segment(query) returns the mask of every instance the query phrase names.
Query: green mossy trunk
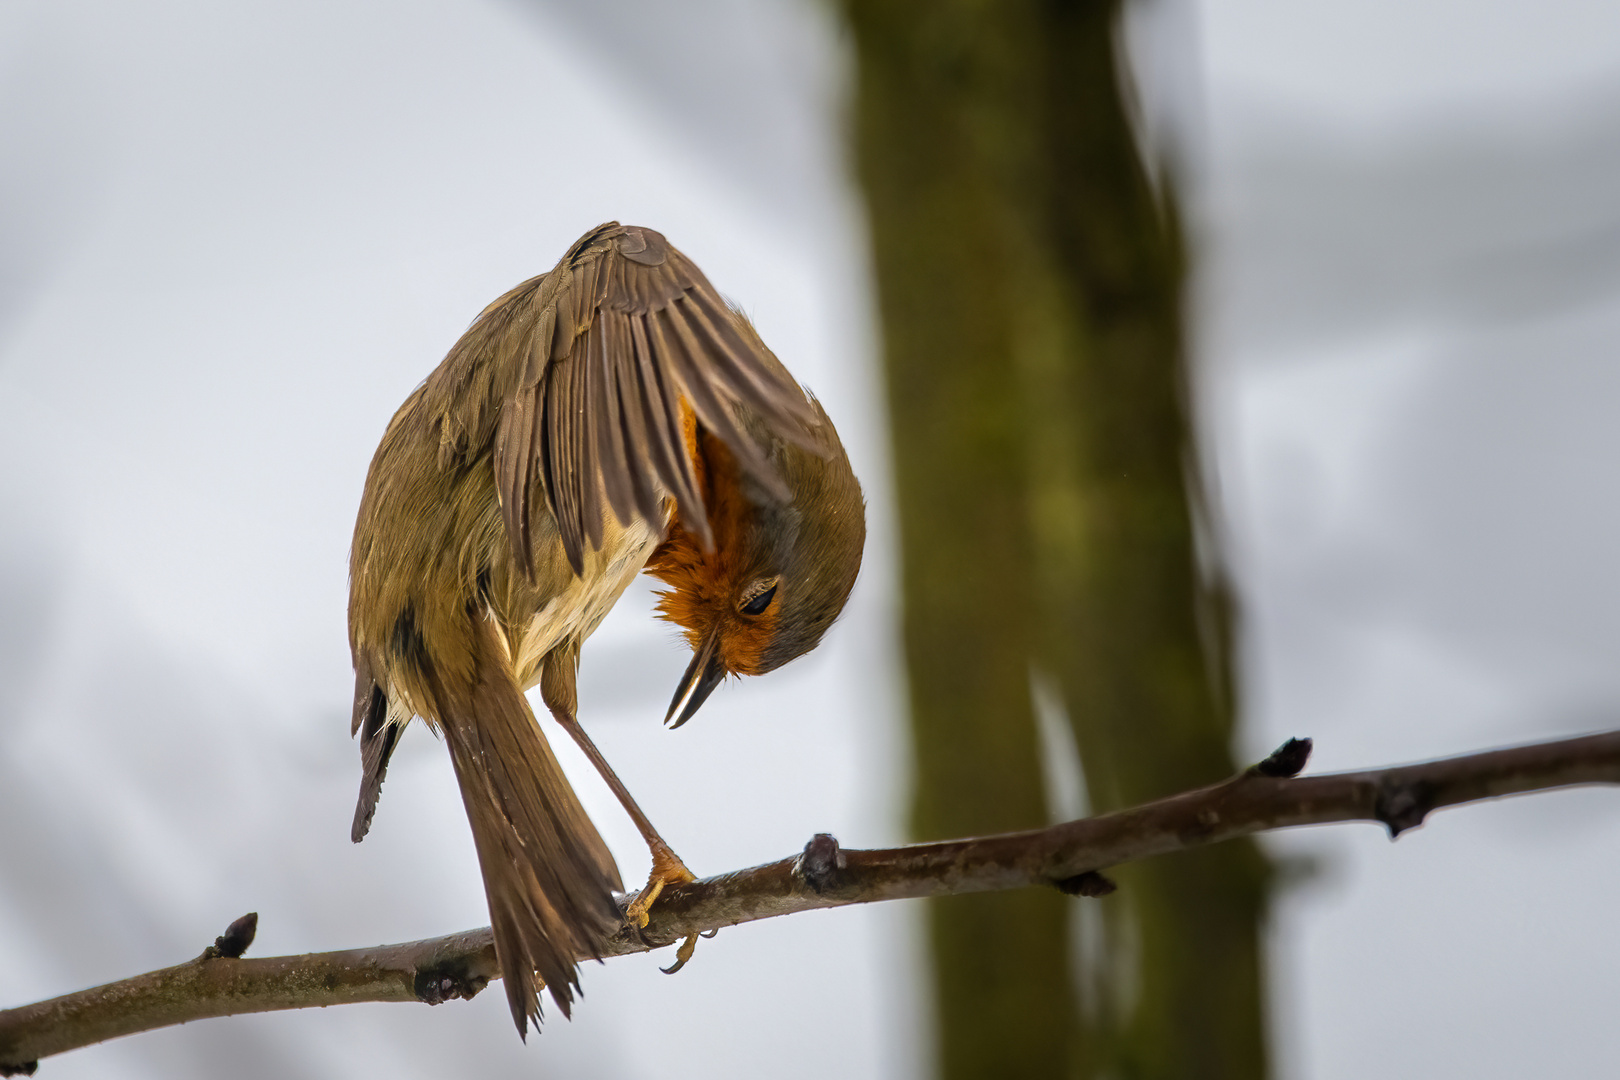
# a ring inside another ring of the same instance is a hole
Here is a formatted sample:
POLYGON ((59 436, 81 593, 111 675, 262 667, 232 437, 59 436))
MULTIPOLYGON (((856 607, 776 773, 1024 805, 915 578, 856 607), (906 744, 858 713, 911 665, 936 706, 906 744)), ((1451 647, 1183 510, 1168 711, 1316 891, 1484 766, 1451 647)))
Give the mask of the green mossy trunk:
MULTIPOLYGON (((1117 3, 846 1, 857 56, 856 158, 870 213, 894 442, 903 566, 904 636, 916 750, 915 834, 924 839, 1037 826, 1048 816, 1030 685, 1038 676, 1057 692, 1076 738, 1092 811, 1108 811, 1232 774, 1227 603, 1218 571, 1199 573, 1181 311, 1184 265, 1178 218, 1167 189, 1149 184, 1125 109, 1114 52, 1117 3)), ((1254 845, 1232 844, 1119 869, 1120 892, 1102 901, 1070 901, 1054 891, 951 898, 929 907, 942 1073, 947 1077, 1243 1078, 1266 1075, 1260 949, 1268 866, 1254 845)))

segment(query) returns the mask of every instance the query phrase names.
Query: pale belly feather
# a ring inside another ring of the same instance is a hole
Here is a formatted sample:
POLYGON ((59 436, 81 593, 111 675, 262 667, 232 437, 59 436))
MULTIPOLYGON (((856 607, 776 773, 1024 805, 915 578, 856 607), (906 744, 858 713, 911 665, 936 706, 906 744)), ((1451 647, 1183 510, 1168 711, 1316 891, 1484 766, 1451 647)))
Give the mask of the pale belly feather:
POLYGON ((513 669, 520 687, 527 690, 540 681, 542 659, 556 646, 570 640, 583 641, 598 627, 663 538, 664 526, 654 528, 639 519, 606 539, 601 550, 586 555, 586 573, 575 579, 530 619, 518 641, 513 669))

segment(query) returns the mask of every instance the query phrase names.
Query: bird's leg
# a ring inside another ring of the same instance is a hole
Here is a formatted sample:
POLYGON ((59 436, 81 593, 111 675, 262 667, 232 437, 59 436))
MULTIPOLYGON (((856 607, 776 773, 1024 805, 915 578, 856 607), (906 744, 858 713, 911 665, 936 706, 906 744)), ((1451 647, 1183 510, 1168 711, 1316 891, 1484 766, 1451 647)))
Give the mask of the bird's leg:
POLYGON ((650 850, 653 866, 647 885, 625 911, 627 920, 637 927, 645 927, 649 920, 648 910, 666 885, 690 882, 696 879, 662 838, 603 756, 585 732, 571 710, 553 707, 553 715, 574 739, 616 796, 639 830, 650 850))
MULTIPOLYGON (((575 680, 578 660, 578 642, 573 642, 547 655, 542 664, 541 690, 542 698, 555 719, 571 736, 609 786, 641 833, 650 850, 653 866, 647 885, 626 908, 626 920, 639 930, 648 924, 650 907, 667 884, 677 884, 697 880, 659 834, 578 721, 575 680)), ((677 952, 677 961, 666 973, 673 973, 685 964, 694 949, 697 935, 690 935, 677 952)))

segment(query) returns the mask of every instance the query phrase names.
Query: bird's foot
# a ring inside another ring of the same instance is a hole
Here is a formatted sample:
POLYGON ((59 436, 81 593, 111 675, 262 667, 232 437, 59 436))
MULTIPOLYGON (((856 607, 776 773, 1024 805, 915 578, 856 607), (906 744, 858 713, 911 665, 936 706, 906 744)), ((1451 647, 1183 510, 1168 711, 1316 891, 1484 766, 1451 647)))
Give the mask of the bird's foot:
MULTIPOLYGON (((639 930, 648 925, 651 907, 667 885, 696 881, 695 877, 668 847, 655 847, 652 852, 653 868, 646 886, 626 908, 626 921, 639 930)), ((677 950, 675 963, 668 968, 660 969, 666 974, 674 974, 688 962, 693 954, 698 935, 692 934, 685 939, 677 950)))
POLYGON ((653 848, 653 867, 646 886, 626 908, 625 916, 630 925, 638 929, 647 927, 650 917, 649 912, 651 907, 667 885, 691 882, 697 879, 668 847, 653 848))

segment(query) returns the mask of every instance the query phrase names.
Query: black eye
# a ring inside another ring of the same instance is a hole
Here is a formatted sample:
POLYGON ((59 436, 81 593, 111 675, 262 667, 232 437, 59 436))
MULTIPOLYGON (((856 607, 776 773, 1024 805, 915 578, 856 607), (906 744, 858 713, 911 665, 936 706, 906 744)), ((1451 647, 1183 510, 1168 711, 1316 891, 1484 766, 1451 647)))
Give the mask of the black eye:
POLYGON ((746 600, 739 609, 742 614, 753 616, 762 614, 767 608, 775 596, 777 590, 777 586, 774 582, 746 600))

